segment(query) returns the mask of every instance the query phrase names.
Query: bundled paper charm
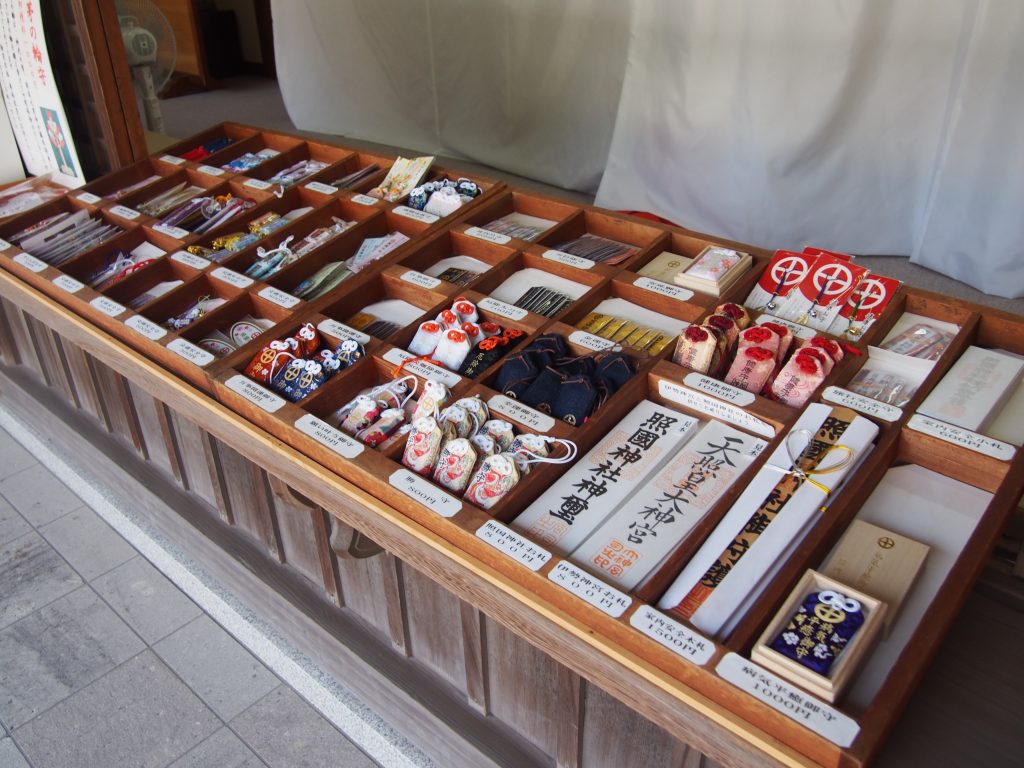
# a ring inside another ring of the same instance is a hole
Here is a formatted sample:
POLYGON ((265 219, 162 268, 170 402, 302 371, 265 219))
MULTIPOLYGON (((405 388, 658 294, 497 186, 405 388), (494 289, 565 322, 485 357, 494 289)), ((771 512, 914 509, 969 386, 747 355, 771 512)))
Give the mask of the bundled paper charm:
POLYGON ((727 634, 794 550, 847 476, 858 466, 870 450, 879 428, 871 421, 846 408, 811 404, 659 602, 659 607, 681 617, 700 630, 718 636, 727 634))

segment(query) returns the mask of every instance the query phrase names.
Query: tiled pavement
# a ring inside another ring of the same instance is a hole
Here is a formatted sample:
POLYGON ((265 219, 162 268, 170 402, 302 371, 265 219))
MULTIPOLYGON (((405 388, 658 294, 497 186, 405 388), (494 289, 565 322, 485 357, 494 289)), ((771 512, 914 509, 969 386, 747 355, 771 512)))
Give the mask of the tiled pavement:
POLYGON ((110 766, 253 768, 260 766, 348 766, 367 768, 376 764, 214 621, 4 431, 0 434, 0 768, 103 768, 110 766))

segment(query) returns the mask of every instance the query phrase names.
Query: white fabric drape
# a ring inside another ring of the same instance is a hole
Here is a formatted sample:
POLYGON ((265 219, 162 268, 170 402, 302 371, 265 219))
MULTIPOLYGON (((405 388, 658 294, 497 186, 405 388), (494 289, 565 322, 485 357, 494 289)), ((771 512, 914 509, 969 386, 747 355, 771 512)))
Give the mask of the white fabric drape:
POLYGON ((999 296, 1024 295, 1024 98, 1024 4, 1015 0, 624 0, 309 0, 303 3, 273 2, 279 80, 290 116, 299 127, 464 157, 568 188, 595 192, 603 207, 651 210, 687 226, 774 248, 814 245, 857 253, 902 254, 999 296))

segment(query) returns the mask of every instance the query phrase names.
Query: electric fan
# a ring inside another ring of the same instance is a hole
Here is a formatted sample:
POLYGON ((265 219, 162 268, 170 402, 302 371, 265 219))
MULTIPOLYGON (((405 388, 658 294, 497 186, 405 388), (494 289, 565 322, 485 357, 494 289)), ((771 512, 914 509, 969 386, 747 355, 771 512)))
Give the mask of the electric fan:
POLYGON ((174 70, 176 49, 173 31, 167 19, 157 6, 148 0, 119 0, 116 4, 121 32, 128 62, 139 97, 142 102, 146 125, 149 130, 159 133, 163 132, 163 121, 157 94, 166 85, 174 70))

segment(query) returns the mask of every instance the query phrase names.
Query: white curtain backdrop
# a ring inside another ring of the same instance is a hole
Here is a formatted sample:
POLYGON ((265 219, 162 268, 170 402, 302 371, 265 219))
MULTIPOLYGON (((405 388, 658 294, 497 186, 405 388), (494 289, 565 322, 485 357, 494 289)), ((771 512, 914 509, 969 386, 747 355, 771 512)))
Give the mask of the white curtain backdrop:
POLYGON ((428 152, 460 156, 569 188, 594 192, 605 207, 650 210, 689 227, 775 248, 811 245, 866 254, 910 254, 913 260, 1000 296, 1024 296, 1024 24, 1022 0, 468 0, 273 0, 278 76, 290 116, 299 128, 354 136, 428 152))

